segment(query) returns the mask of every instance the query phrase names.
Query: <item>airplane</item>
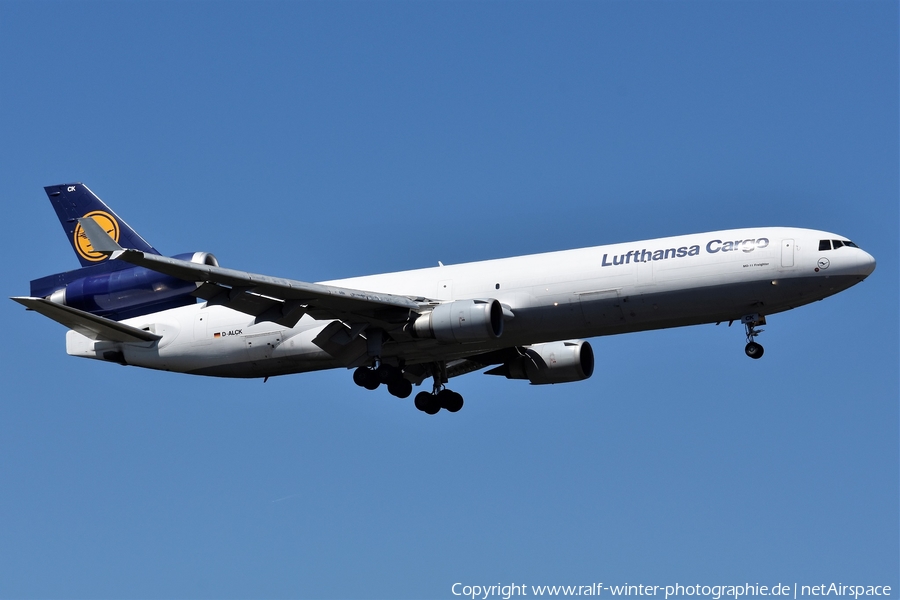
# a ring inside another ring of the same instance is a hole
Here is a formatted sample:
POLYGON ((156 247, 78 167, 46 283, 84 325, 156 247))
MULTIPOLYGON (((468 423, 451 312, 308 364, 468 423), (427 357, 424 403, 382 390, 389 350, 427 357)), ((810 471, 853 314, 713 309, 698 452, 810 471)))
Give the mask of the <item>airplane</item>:
POLYGON ((353 382, 371 391, 384 384, 390 394, 403 399, 430 377, 432 385, 415 395, 414 406, 426 414, 460 411, 464 397, 446 387, 450 378, 477 371, 539 385, 582 381, 594 373, 594 353, 586 338, 682 326, 739 321, 744 327, 746 356, 758 360, 764 352, 757 340, 766 317, 826 298, 861 282, 875 270, 875 259, 846 237, 822 231, 784 227, 759 227, 710 232, 459 264, 313 283, 226 269, 207 251, 164 257, 81 182, 44 188, 82 267, 31 281, 30 295, 11 299, 67 327, 66 348, 69 355, 146 368, 217 377, 260 378, 334 368, 353 369, 353 382))

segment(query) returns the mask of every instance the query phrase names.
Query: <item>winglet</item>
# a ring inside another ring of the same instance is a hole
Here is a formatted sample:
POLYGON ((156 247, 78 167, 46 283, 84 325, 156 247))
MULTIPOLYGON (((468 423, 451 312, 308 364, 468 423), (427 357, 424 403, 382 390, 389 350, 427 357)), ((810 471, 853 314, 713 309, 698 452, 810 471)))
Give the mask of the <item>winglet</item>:
POLYGON ((78 218, 78 222, 81 226, 91 245, 93 251, 109 254, 123 251, 123 248, 114 240, 109 235, 101 226, 97 221, 90 217, 78 218))

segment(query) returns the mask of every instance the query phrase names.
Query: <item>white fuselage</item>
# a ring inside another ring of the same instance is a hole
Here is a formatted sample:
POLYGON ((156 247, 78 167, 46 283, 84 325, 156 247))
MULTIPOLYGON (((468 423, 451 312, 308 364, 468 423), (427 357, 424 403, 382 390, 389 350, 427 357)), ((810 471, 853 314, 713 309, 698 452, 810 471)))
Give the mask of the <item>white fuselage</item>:
MULTIPOLYGON (((856 284, 874 270, 874 258, 855 246, 819 252, 819 240, 847 240, 841 236, 821 231, 792 228, 754 228, 697 234, 360 277, 324 283, 362 290, 441 300, 496 299, 507 309, 503 335, 496 340, 453 345, 432 340, 410 340, 386 344, 382 358, 402 355, 407 364, 465 357, 496 349, 564 339, 588 337, 738 319, 747 314, 770 315, 824 298, 856 284)), ((143 344, 96 342, 70 330, 66 350, 72 355, 100 358, 109 350, 122 351, 127 364, 165 370, 221 376, 258 377, 344 366, 311 341, 328 323, 305 316, 290 329, 226 308, 201 303, 123 321, 163 336, 158 342, 143 344)))

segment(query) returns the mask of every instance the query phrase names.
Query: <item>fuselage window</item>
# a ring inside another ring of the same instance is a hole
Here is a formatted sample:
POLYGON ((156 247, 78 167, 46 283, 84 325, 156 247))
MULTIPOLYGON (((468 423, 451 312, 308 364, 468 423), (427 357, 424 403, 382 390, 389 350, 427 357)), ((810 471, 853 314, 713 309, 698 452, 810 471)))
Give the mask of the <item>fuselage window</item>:
POLYGON ((840 240, 832 240, 833 248, 836 249, 837 249, 843 246, 843 242, 840 240))
POLYGON ((830 240, 820 240, 819 245, 819 251, 822 251, 831 250, 831 244, 830 240))

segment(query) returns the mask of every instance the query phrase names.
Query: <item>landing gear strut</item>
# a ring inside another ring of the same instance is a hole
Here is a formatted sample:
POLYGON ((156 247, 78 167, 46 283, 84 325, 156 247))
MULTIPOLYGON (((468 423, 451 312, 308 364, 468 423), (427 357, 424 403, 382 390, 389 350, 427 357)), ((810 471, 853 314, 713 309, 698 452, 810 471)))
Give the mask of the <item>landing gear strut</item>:
POLYGON ((762 357, 764 352, 764 347, 755 341, 756 336, 764 331, 761 329, 756 329, 756 326, 765 324, 765 317, 757 314, 744 316, 741 320, 745 327, 747 343, 745 347, 745 352, 747 356, 754 359, 758 359, 762 357))
POLYGON ((464 402, 462 395, 447 388, 443 385, 447 380, 446 369, 445 364, 442 363, 433 365, 432 369, 434 380, 432 393, 424 391, 416 395, 414 403, 417 409, 428 414, 433 415, 438 413, 442 409, 455 413, 459 411, 463 406, 464 402))

